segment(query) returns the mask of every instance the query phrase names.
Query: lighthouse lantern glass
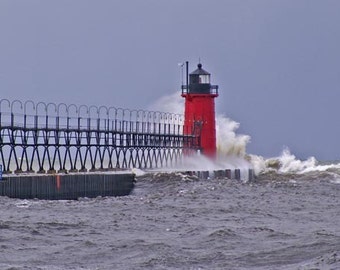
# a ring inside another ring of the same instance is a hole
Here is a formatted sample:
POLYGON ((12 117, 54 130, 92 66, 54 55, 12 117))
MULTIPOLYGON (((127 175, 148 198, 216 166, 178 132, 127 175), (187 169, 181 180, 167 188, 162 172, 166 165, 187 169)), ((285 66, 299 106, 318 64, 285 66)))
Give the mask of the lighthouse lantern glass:
POLYGON ((199 75, 199 83, 204 84, 210 84, 210 75, 199 75))

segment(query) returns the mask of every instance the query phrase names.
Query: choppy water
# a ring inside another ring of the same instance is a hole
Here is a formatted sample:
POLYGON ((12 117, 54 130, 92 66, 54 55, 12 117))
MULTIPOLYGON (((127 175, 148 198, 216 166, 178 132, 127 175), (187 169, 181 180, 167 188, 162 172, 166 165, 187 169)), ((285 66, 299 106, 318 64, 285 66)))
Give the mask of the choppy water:
POLYGON ((211 269, 340 269, 340 174, 337 170, 302 174, 280 174, 273 172, 260 175, 255 182, 247 183, 224 179, 199 180, 178 174, 152 174, 138 177, 135 190, 130 196, 111 198, 81 199, 77 201, 55 201, 21 200, 0 197, 1 210, 0 223, 0 269, 211 269))

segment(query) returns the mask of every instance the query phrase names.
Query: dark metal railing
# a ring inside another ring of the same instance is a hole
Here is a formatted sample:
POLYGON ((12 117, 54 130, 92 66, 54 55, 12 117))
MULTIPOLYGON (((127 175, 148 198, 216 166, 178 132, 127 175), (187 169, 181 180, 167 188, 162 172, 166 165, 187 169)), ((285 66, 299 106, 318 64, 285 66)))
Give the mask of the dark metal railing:
MULTIPOLYGON (((208 93, 200 93, 203 94, 218 95, 218 85, 210 85, 210 87, 208 91, 206 92, 208 93)), ((182 91, 182 94, 188 94, 192 93, 190 91, 190 86, 186 85, 182 85, 181 87, 182 91)), ((193 93, 196 94, 198 93, 193 93)), ((200 94, 199 92, 198 94, 200 94)))
POLYGON ((157 168, 175 165, 182 161, 183 148, 191 147, 184 152, 195 152, 199 147, 197 143, 197 135, 183 135, 183 129, 184 119, 182 115, 157 111, 133 110, 112 107, 77 105, 73 104, 67 105, 63 103, 58 104, 41 102, 35 103, 31 100, 24 102, 17 100, 11 102, 6 99, 0 99, 0 162, 5 173, 18 172, 44 172, 67 171, 110 170, 135 167, 143 169, 150 168, 157 168))

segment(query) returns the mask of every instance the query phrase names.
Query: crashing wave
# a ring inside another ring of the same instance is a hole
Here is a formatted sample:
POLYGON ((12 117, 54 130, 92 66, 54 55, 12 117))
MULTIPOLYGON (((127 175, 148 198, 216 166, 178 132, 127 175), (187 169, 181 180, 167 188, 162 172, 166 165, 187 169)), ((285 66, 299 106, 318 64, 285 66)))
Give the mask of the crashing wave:
POLYGON ((265 159, 262 157, 254 155, 250 155, 250 161, 254 167, 255 172, 259 177, 259 179, 264 179, 271 180, 269 179, 281 180, 288 179, 286 180, 299 179, 308 179, 310 180, 317 179, 319 180, 326 179, 330 180, 335 183, 340 183, 340 163, 334 163, 324 164, 317 161, 315 157, 311 157, 306 160, 299 160, 296 156, 292 154, 288 148, 285 148, 280 156, 272 158, 265 159))
MULTIPOLYGON (((300 160, 290 153, 288 148, 284 149, 280 156, 267 159, 261 156, 247 154, 246 149, 247 145, 250 141, 251 137, 249 135, 237 134, 236 132, 240 124, 230 119, 223 115, 217 115, 216 120, 216 132, 218 160, 214 162, 201 156, 197 155, 196 157, 188 158, 183 165, 186 169, 195 170, 199 169, 206 170, 211 170, 223 168, 237 168, 244 169, 249 168, 253 169, 256 175, 273 173, 276 174, 284 174, 288 175, 292 174, 301 175, 306 174, 311 175, 314 173, 326 172, 328 174, 335 174, 340 180, 340 163, 326 164, 320 164, 313 156, 305 160, 300 160)), ((163 97, 152 105, 150 109, 171 111, 175 113, 184 114, 184 102, 178 91, 168 96, 163 97)))

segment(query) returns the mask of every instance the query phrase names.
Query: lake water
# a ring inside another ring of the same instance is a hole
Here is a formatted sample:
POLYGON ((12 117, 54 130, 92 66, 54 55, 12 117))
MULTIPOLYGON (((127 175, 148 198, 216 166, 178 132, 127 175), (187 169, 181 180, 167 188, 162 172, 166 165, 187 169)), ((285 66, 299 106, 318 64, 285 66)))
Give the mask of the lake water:
POLYGON ((340 269, 340 174, 338 170, 332 169, 321 172, 313 172, 301 174, 270 172, 260 174, 254 182, 247 182, 225 179, 202 180, 177 173, 147 174, 137 177, 137 183, 132 194, 124 197, 113 197, 89 199, 83 198, 76 201, 55 201, 23 200, 0 197, 1 208, 0 227, 0 269, 192 269, 340 269))

